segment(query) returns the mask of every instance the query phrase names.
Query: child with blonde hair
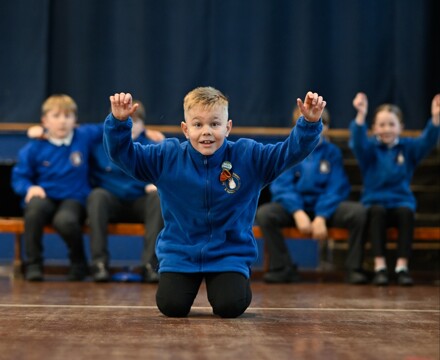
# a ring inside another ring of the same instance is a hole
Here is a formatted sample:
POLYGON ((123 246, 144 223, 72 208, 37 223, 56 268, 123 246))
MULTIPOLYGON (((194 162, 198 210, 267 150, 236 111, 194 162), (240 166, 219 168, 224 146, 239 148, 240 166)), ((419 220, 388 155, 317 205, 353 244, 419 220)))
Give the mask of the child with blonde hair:
POLYGON ((82 224, 85 218, 85 202, 90 189, 88 178, 89 172, 88 160, 91 148, 102 136, 102 127, 95 126, 88 126, 76 127, 77 111, 77 106, 74 100, 68 95, 61 94, 51 96, 43 103, 41 120, 46 137, 32 140, 20 150, 17 163, 13 168, 11 181, 14 191, 23 198, 25 227, 24 236, 26 259, 25 278, 29 281, 43 281, 43 245, 42 241, 44 225, 52 224, 67 245, 71 264, 68 276, 69 281, 82 280, 86 277, 88 270, 83 244, 82 224))
POLYGON ((156 251, 159 261, 160 278, 156 298, 158 308, 163 314, 173 317, 184 317, 189 313, 202 281, 206 282, 208 299, 216 315, 226 318, 234 318, 241 315, 250 304, 252 295, 249 281, 251 264, 257 259, 257 248, 252 229, 260 191, 283 171, 305 158, 317 145, 322 128, 320 117, 326 103, 317 93, 308 92, 304 101, 297 99, 303 115, 284 142, 264 145, 249 139, 243 139, 233 142, 226 140, 233 126, 228 116, 228 99, 219 91, 211 87, 200 87, 189 92, 184 98, 184 120, 180 124, 187 141, 181 143, 176 139, 166 139, 161 144, 144 146, 132 142, 130 129, 132 125, 131 116, 136 110, 130 93, 117 93, 110 97, 112 112, 105 121, 104 144, 111 159, 125 171, 140 180, 154 183, 158 188, 165 225, 157 240, 156 251))

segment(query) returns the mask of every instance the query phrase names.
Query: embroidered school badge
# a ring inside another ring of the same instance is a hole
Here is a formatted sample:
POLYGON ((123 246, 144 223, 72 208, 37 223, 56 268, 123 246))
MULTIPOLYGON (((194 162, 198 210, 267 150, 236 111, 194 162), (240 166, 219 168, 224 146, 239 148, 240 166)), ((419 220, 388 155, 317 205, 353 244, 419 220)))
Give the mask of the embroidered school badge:
POLYGON ((330 173, 330 164, 329 162, 325 160, 321 160, 320 165, 320 173, 326 174, 330 173))
POLYGON ((83 162, 82 155, 81 153, 76 151, 77 152, 72 152, 70 156, 70 161, 72 165, 76 167, 80 166, 83 162))
POLYGON ((229 193, 233 193, 237 191, 240 187, 240 177, 232 171, 232 164, 228 161, 224 161, 222 164, 222 170, 220 174, 220 181, 223 185, 225 187, 225 191, 229 193))
POLYGON ((404 156, 402 152, 399 152, 398 156, 397 157, 397 164, 400 165, 404 164, 405 160, 404 156))

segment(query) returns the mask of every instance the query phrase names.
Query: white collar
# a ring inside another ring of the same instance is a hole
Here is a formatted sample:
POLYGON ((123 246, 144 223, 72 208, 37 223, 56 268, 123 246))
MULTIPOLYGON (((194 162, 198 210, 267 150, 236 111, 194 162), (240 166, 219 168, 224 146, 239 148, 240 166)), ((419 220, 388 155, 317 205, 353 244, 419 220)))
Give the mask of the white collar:
MULTIPOLYGON (((399 145, 399 137, 395 137, 397 138, 393 141, 393 143, 386 145, 388 148, 391 148, 397 145, 398 143, 399 145)), ((382 144, 384 143, 380 140, 379 136, 376 136, 377 141, 382 144)))
POLYGON ((388 145, 389 148, 391 148, 397 145, 398 143, 399 145, 399 137, 397 137, 393 143, 388 145))
POLYGON ((56 146, 63 146, 61 145, 69 146, 71 143, 74 135, 73 130, 69 135, 62 139, 59 139, 51 137, 48 138, 48 141, 52 144, 56 146))

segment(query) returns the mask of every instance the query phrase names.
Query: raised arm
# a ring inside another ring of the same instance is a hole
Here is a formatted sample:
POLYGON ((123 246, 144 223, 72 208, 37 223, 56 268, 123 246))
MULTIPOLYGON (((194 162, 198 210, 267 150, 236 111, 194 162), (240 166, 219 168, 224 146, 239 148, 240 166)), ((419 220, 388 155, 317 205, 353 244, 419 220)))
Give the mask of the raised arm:
POLYGON ((121 121, 126 121, 136 110, 140 104, 133 104, 133 99, 131 93, 126 93, 120 92, 122 93, 117 93, 111 96, 110 97, 111 109, 113 116, 117 119, 121 121))
POLYGON ((321 117, 323 111, 326 105, 326 101, 324 101, 322 96, 320 96, 316 93, 309 92, 305 95, 304 103, 299 97, 297 100, 297 104, 301 111, 305 119, 310 122, 317 122, 321 117))
POLYGON ((361 126, 365 124, 366 114, 367 116, 368 110, 368 99, 366 94, 361 92, 358 92, 353 100, 353 105, 357 112, 356 119, 355 117, 356 124, 361 126))

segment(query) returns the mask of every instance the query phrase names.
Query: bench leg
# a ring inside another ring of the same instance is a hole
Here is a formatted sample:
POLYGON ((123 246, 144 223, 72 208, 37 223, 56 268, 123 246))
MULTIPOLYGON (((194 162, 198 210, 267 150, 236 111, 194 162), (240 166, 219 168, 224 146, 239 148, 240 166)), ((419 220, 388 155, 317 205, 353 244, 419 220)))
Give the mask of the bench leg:
POLYGON ((13 271, 13 278, 14 278, 18 279, 23 278, 23 264, 22 259, 21 238, 21 234, 16 234, 15 236, 14 249, 13 271))

